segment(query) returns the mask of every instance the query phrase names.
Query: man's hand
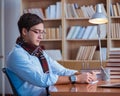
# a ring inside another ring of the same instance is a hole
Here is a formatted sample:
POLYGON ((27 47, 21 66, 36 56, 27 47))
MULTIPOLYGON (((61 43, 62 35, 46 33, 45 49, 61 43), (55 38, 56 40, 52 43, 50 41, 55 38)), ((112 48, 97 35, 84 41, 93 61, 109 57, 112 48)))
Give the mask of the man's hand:
POLYGON ((85 73, 86 72, 82 73, 79 75, 75 75, 77 76, 77 80, 76 83, 89 83, 93 81, 97 80, 97 77, 95 72, 89 72, 85 73))

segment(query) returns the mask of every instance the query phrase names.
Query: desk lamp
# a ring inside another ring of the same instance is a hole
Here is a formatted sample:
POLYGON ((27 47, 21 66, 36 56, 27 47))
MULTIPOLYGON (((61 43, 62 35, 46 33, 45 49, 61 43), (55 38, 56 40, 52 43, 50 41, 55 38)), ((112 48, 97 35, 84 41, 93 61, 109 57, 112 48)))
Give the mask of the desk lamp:
POLYGON ((99 42, 100 58, 100 69, 107 77, 107 74, 104 69, 102 63, 102 58, 101 45, 101 41, 100 32, 101 34, 100 29, 100 24, 104 24, 108 22, 108 21, 107 17, 103 14, 101 4, 97 4, 96 6, 96 10, 95 14, 93 14, 92 18, 89 19, 89 23, 95 24, 99 26, 97 26, 97 31, 99 42))

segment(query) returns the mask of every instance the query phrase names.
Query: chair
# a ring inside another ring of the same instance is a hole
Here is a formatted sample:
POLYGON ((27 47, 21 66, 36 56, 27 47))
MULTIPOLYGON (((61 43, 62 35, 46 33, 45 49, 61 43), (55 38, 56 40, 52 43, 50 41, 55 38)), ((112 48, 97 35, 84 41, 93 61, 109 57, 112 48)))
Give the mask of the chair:
POLYGON ((7 68, 2 68, 3 73, 5 73, 6 77, 7 77, 11 87, 13 92, 14 96, 19 96, 16 88, 14 84, 14 80, 13 82, 12 78, 14 74, 14 73, 7 68))
MULTIPOLYGON (((12 89, 14 96, 20 96, 17 90, 18 87, 22 85, 23 81, 22 83, 22 79, 21 81, 17 79, 21 79, 17 76, 16 75, 16 74, 7 68, 2 68, 3 74, 4 72, 7 77, 12 89)), ((47 92, 47 96, 50 96, 48 89, 48 87, 46 88, 47 92)))

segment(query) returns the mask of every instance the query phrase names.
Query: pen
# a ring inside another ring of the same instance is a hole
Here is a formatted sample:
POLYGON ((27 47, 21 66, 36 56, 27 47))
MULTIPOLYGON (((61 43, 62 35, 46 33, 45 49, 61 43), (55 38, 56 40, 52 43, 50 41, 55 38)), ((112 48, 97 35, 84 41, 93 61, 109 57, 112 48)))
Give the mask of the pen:
POLYGON ((94 81, 93 81, 88 84, 94 84, 98 82, 98 80, 94 81))

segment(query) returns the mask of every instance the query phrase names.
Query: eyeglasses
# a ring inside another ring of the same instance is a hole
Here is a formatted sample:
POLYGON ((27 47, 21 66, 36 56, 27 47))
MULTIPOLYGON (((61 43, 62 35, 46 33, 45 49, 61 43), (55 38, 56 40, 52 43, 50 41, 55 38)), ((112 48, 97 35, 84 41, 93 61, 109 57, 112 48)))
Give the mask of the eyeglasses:
POLYGON ((37 29, 30 29, 30 31, 34 32, 36 34, 45 34, 47 33, 43 30, 44 31, 37 29))

